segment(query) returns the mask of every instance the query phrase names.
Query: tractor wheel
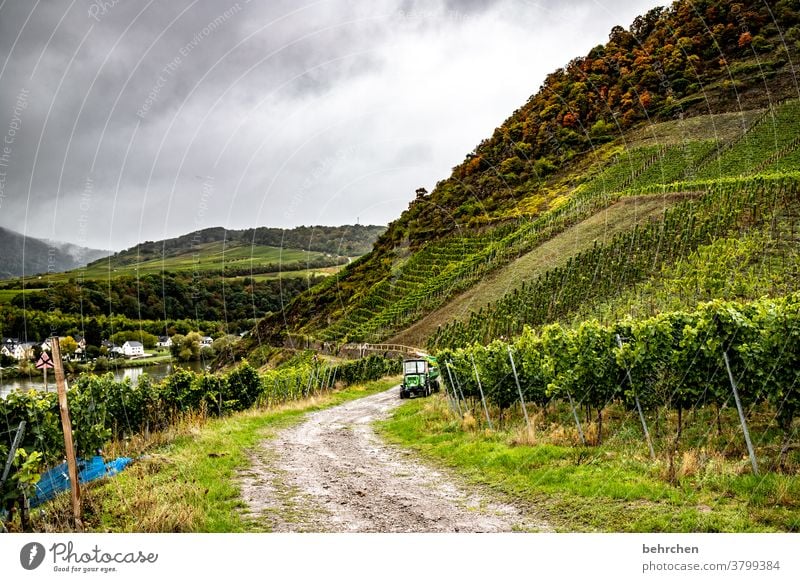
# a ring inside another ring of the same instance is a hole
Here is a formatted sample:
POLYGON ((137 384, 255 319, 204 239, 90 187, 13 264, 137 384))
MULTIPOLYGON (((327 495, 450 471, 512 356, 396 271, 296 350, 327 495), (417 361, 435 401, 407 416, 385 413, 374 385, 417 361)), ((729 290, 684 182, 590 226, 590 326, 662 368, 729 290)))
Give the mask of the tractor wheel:
POLYGON ((440 390, 440 385, 438 380, 434 380, 432 383, 432 388, 433 392, 437 392, 437 394, 440 390))
POLYGON ((400 399, 407 399, 408 397, 408 393, 402 389, 400 391, 400 399))

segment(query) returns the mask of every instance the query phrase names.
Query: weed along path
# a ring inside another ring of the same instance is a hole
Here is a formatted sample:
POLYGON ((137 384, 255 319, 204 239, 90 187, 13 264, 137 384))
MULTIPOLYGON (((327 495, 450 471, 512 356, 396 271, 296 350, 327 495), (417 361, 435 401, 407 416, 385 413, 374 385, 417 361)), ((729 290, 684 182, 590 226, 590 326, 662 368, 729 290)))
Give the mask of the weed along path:
POLYGON ((283 430, 274 437, 263 441, 251 454, 251 466, 240 474, 240 485, 246 508, 245 518, 257 521, 265 530, 283 532, 305 531, 318 532, 478 532, 549 531, 547 523, 507 503, 494 500, 485 492, 469 488, 447 473, 422 464, 414 453, 384 443, 372 428, 372 422, 385 418, 400 402, 396 388, 311 414, 300 424, 283 430))

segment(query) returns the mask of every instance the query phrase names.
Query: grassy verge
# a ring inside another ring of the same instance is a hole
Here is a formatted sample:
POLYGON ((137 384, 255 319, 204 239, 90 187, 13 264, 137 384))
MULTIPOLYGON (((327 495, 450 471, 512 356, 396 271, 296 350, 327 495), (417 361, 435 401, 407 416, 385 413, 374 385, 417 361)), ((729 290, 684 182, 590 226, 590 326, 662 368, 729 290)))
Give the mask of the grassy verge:
MULTIPOLYGON (((280 429, 301 421, 306 413, 339 404, 388 389, 397 383, 397 379, 385 379, 364 385, 351 387, 325 395, 269 409, 253 410, 215 420, 188 419, 172 432, 161 434, 149 440, 146 453, 128 469, 116 477, 86 488, 83 492, 86 530, 100 532, 229 532, 257 531, 258 525, 241 518, 242 504, 235 478, 237 471, 247 466, 247 451, 280 429)), ((33 511, 34 528, 38 531, 69 531, 69 495, 62 495, 39 511, 33 511)), ((118 450, 108 453, 132 455, 143 448, 141 441, 117 444, 118 450)))
POLYGON ((390 441, 413 448, 434 461, 453 468, 472 482, 486 484, 530 506, 559 531, 650 532, 709 532, 800 531, 800 477, 769 472, 758 477, 748 473, 746 459, 737 453, 733 459, 691 448, 671 460, 660 457, 654 462, 650 460, 633 423, 620 427, 618 434, 600 446, 585 447, 559 444, 565 440, 565 425, 542 423, 535 435, 516 429, 487 431, 476 428, 475 420, 459 421, 450 414, 443 398, 411 400, 399 408, 391 419, 381 422, 378 429, 390 441))

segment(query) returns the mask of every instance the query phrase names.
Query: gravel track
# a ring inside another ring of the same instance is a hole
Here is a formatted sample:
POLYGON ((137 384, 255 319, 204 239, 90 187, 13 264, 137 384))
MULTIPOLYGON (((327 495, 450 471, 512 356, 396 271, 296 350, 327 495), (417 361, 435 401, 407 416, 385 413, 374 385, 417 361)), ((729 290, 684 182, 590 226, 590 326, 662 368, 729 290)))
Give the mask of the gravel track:
POLYGON ((512 505, 493 498, 488 491, 465 485, 460 479, 446 471, 428 466, 414 453, 385 443, 373 431, 372 422, 385 418, 400 402, 396 388, 308 415, 301 424, 281 431, 273 438, 263 441, 251 454, 251 466, 239 476, 246 517, 257 521, 266 531, 289 532, 477 532, 550 531, 547 523, 512 505))

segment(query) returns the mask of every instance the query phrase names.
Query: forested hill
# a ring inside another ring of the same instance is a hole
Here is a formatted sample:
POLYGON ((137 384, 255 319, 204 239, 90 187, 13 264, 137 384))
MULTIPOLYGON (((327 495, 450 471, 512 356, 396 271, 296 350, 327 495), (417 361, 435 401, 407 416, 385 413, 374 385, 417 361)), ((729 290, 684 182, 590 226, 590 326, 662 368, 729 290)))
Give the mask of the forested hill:
POLYGON ((147 241, 113 255, 106 260, 117 266, 146 261, 150 259, 171 257, 183 254, 207 243, 225 242, 237 246, 247 245, 262 246, 320 252, 336 256, 360 256, 369 252, 378 236, 385 231, 386 226, 366 225, 345 225, 341 226, 301 226, 289 229, 262 227, 252 229, 230 230, 220 227, 213 227, 189 233, 178 237, 157 241, 147 241))
POLYGON ((48 272, 59 272, 77 268, 108 254, 107 251, 86 248, 66 243, 49 242, 30 237, 8 229, 0 227, 0 249, 4 250, 0 256, 0 279, 4 279, 21 276, 22 274, 31 275, 48 272))
POLYGON ((379 237, 374 251, 315 288, 299 296, 280 316, 263 320, 256 329, 261 339, 278 339, 287 329, 325 339, 388 338, 442 305, 486 275, 578 220, 586 219, 593 204, 599 210, 610 195, 643 185, 673 182, 701 175, 706 179, 761 172, 771 164, 770 155, 780 156, 796 147, 790 136, 784 148, 776 139, 778 124, 793 123, 790 110, 786 121, 771 114, 784 101, 800 96, 794 63, 800 62, 800 7, 795 0, 728 2, 717 0, 681 0, 666 8, 656 8, 637 18, 627 29, 617 25, 610 32, 608 41, 547 76, 541 88, 429 192, 421 188, 407 210, 379 237), (744 158, 728 167, 724 154, 754 126, 764 142, 753 141, 744 158))
POLYGON ((411 246, 456 230, 461 224, 480 224, 505 215, 520 201, 547 184, 547 178, 602 144, 623 135, 627 130, 650 123, 705 114, 750 110, 798 96, 797 59, 800 40, 800 4, 796 0, 731 2, 719 0, 680 0, 668 8, 656 8, 635 19, 628 29, 616 25, 610 32, 608 41, 547 76, 541 88, 459 164, 448 179, 439 182, 429 196, 418 197, 378 242, 385 249, 409 239, 411 246))

